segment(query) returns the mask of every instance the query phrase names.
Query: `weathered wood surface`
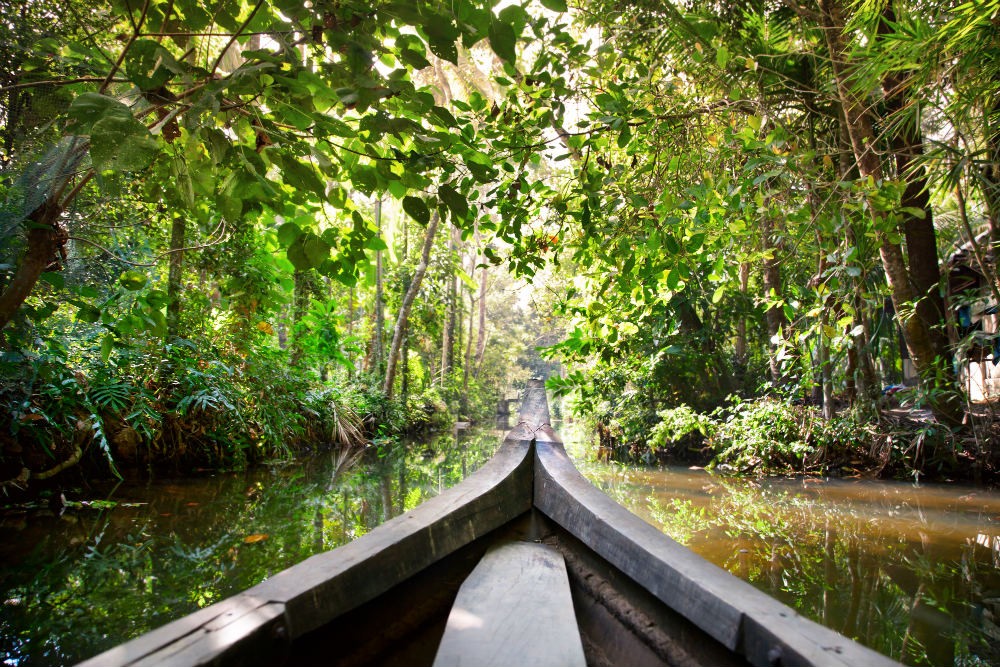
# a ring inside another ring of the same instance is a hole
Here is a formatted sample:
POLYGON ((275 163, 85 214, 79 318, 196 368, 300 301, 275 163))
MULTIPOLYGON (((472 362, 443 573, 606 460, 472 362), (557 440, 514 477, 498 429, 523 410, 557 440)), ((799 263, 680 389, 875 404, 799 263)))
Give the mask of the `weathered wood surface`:
POLYGON ((616 503, 597 489, 579 473, 568 457, 558 437, 551 428, 543 426, 536 433, 534 506, 544 514, 663 602, 731 650, 741 654, 753 665, 836 667, 858 666, 887 667, 898 663, 798 614, 794 610, 702 558, 616 503))
POLYGON ((463 482, 343 547, 314 556, 250 589, 84 661, 79 667, 112 667, 144 664, 199 665, 231 661, 235 664, 274 664, 288 643, 375 598, 430 565, 530 510, 532 477, 530 452, 533 432, 521 424, 509 433, 501 449, 486 465, 463 482), (253 648, 249 659, 240 658, 249 647, 253 648))
POLYGON ((452 608, 433 667, 508 667, 512 665, 523 667, 585 667, 586 663, 578 627, 576 621, 566 568, 562 555, 551 547, 531 542, 513 542, 499 545, 487 553, 463 584, 452 608))

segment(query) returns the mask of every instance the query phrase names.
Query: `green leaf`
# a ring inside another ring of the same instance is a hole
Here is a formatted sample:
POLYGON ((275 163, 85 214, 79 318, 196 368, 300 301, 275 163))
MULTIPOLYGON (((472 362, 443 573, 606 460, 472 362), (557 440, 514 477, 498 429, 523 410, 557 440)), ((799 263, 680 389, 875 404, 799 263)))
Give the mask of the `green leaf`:
POLYGON ((687 251, 691 253, 697 252, 702 246, 704 242, 705 237, 705 233, 699 233, 693 235, 689 240, 687 244, 687 251))
POLYGON ((451 210, 453 217, 465 219, 469 213, 469 206, 466 198, 448 184, 442 184, 438 190, 438 194, 447 207, 451 210))
POLYGON ((426 204, 421 198, 410 196, 403 197, 402 205, 405 212, 411 217, 419 223, 426 226, 430 220, 430 212, 426 204))
POLYGON ((65 279, 62 273, 54 272, 43 272, 39 277, 39 279, 58 289, 65 286, 65 279))
POLYGON ((154 160, 159 150, 158 144, 146 128, 132 117, 106 116, 93 125, 91 132, 91 141, 90 152, 93 163, 98 170, 135 171, 145 168, 154 160))
POLYGON ((291 156, 285 156, 282 162, 283 170, 282 179, 287 185, 297 189, 302 189, 312 193, 321 201, 326 199, 326 189, 324 184, 313 167, 298 160, 291 156))
POLYGON ((302 234, 301 228, 295 222, 286 222, 279 227, 277 231, 277 238, 280 245, 287 248, 291 246, 302 234))
POLYGON ((541 4, 546 8, 554 12, 563 13, 568 11, 566 0, 541 0, 541 4))
POLYGON ((84 304, 80 306, 76 316, 77 320, 87 323, 95 323, 101 318, 101 311, 97 308, 88 304, 84 304))
POLYGON ((304 243, 304 253, 309 263, 309 268, 318 268, 324 261, 330 257, 331 246, 324 241, 320 237, 313 235, 308 235, 304 243))
POLYGON ((130 291, 137 291, 143 288, 148 283, 148 277, 144 274, 134 270, 129 270, 122 273, 119 279, 119 282, 121 286, 130 291))
POLYGON ((490 22, 488 36, 490 44, 494 52, 503 60, 513 65, 516 63, 516 35, 511 25, 494 17, 490 22))
POLYGON ((726 289, 724 285, 720 285, 714 292, 712 298, 712 303, 715 304, 719 302, 723 297, 725 293, 726 289))
POLYGON ((129 47, 125 61, 125 71, 128 78, 142 91, 156 91, 161 88, 176 74, 181 72, 182 68, 170 52, 155 40, 141 39, 136 41, 129 47))
POLYGON ((115 117, 123 119, 132 119, 132 113, 128 107, 116 99, 93 92, 88 92, 77 96, 69 106, 67 116, 70 121, 68 128, 72 133, 83 135, 89 134, 93 125, 104 118, 115 117))
POLYGON ((455 272, 457 276, 469 289, 474 290, 480 289, 478 283, 466 272, 460 268, 456 267, 455 272))
POLYGON ((428 37, 428 43, 431 50, 438 57, 457 65, 458 56, 456 42, 460 33, 451 23, 443 20, 438 16, 422 26, 428 37))
POLYGON ((497 176, 497 171, 489 167, 469 159, 463 158, 465 164, 469 171, 476 180, 481 183, 491 183, 497 176))
POLYGON ((631 130, 628 124, 624 124, 621 130, 617 139, 617 143, 618 147, 623 149, 627 147, 631 139, 631 130))
POLYGON ((384 240, 380 236, 374 235, 365 243, 366 247, 372 250, 379 251, 383 251, 388 249, 388 247, 384 240))
POLYGON ((104 362, 108 362, 114 346, 114 337, 110 334, 104 335, 101 345, 101 357, 104 362))

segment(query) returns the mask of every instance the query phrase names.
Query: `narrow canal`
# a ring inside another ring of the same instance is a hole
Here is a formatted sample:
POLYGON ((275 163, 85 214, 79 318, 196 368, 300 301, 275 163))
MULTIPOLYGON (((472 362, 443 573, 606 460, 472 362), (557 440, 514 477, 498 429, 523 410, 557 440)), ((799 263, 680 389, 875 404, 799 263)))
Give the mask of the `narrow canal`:
POLYGON ((486 431, 462 436, 457 446, 450 434, 410 445, 405 455, 391 455, 374 449, 353 464, 328 454, 301 464, 277 466, 242 472, 84 490, 66 489, 67 498, 86 497, 89 503, 62 508, 9 508, 0 515, 0 660, 7 665, 70 665, 186 614, 245 589, 318 552, 346 543, 464 479, 493 455, 503 436, 497 431, 486 431))
MULTIPOLYGON (((352 465, 327 455, 302 464, 278 466, 253 471, 76 491, 67 489, 67 498, 86 497, 90 503, 59 508, 7 508, 0 517, 0 656, 7 665, 68 665, 250 586, 317 552, 343 544, 459 481, 482 465, 499 445, 501 434, 491 431, 464 438, 456 445, 450 435, 410 446, 407 455, 370 454, 352 465)), ((566 434, 568 448, 583 473, 613 498, 712 561, 796 608, 799 612, 910 664, 1000 666, 1000 494, 972 488, 855 480, 794 479, 732 480, 689 469, 640 469, 595 463, 569 427, 556 426, 566 434)))

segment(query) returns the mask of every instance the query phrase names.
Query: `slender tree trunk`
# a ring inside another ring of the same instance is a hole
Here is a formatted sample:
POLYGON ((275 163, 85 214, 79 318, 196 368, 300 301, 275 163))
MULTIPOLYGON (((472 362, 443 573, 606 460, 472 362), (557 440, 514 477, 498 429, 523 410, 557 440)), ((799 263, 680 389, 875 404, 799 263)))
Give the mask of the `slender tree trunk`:
MULTIPOLYGON (((454 362, 454 343, 456 324, 457 277, 452 267, 449 279, 446 321, 442 337, 441 380, 442 384, 446 381, 447 377, 451 374, 454 362)), ((453 263, 458 244, 456 240, 457 228, 452 227, 449 248, 449 262, 453 263)))
MULTIPOLYGON (((934 382, 936 378, 944 378, 945 391, 952 394, 934 402, 935 413, 938 417, 952 424, 961 424, 963 414, 961 402, 954 394, 954 377, 947 360, 937 359, 930 332, 922 319, 913 313, 911 304, 915 303, 918 296, 912 286, 902 247, 892 239, 885 213, 870 201, 874 231, 896 314, 903 329, 908 350, 923 382, 934 382)), ((851 88, 846 64, 849 58, 843 35, 845 23, 843 11, 838 0, 819 0, 823 24, 822 28, 829 48, 836 86, 847 122, 847 128, 861 178, 872 178, 877 183, 882 181, 884 176, 879 158, 875 151, 877 140, 864 100, 851 88)))
MULTIPOLYGON (((375 307, 375 322, 373 336, 373 369, 376 374, 381 374, 383 368, 384 328, 384 285, 382 251, 376 250, 376 284, 375 307)), ((381 234, 382 200, 376 200, 375 211, 376 226, 381 234)))
POLYGON ((388 398, 392 397, 397 366, 401 345, 406 332, 409 315, 414 301, 428 267, 431 251, 439 224, 440 218, 439 214, 435 211, 427 227, 421 254, 420 262, 416 268, 414 275, 400 306, 387 359, 387 365, 382 393, 388 398))
MULTIPOLYGON (((735 351, 736 363, 740 370, 741 374, 746 372, 746 368, 749 362, 749 346, 747 336, 747 319, 745 315, 741 315, 736 324, 736 334, 735 351)), ((749 263, 745 262, 740 264, 739 273, 739 289, 741 297, 745 298, 748 290, 750 267, 749 263)))
POLYGON ((182 309, 181 293, 184 264, 184 250, 186 239, 186 215, 175 213, 172 217, 167 291, 169 299, 167 307, 167 325, 168 337, 172 338, 178 336, 180 314, 182 309))
MULTIPOLYGON (((782 284, 778 253, 780 249, 773 236, 774 232, 773 222, 766 211, 762 215, 761 222, 762 244, 765 252, 770 251, 769 258, 764 259, 763 274, 763 285, 766 299, 780 299, 782 294, 782 284)), ((771 306, 766 310, 765 317, 769 339, 769 363, 772 380, 775 384, 780 384, 783 379, 780 363, 776 351, 777 346, 773 341, 781 337, 788 324, 784 311, 780 306, 771 306)))
POLYGON ((305 271, 295 270, 293 277, 294 282, 293 291, 293 326, 291 340, 290 362, 292 366, 300 366, 304 356, 304 352, 301 341, 303 329, 305 325, 303 321, 308 311, 311 292, 311 281, 310 270, 305 271))
POLYGON ((478 379, 486 349, 486 303, 488 270, 486 265, 484 264, 481 270, 481 274, 479 289, 478 316, 478 334, 476 349, 474 376, 478 379))

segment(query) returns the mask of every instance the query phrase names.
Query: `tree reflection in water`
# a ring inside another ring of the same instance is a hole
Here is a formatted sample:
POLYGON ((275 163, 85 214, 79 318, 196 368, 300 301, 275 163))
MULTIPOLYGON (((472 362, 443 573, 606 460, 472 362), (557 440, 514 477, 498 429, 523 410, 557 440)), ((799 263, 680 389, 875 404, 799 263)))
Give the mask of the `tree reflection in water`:
POLYGON ((333 454, 323 455, 304 463, 194 479, 158 481, 87 494, 91 498, 109 498, 112 502, 68 509, 60 516, 45 510, 6 510, 0 516, 0 660, 9 665, 62 665, 74 663, 190 612, 245 589, 318 552, 342 545, 460 481, 490 458, 503 437, 496 432, 486 431, 462 436, 457 444, 450 434, 425 442, 409 444, 405 453, 374 447, 355 463, 333 454))
POLYGON ((689 469, 647 470, 588 462, 586 448, 572 441, 567 444, 579 467, 592 481, 619 502, 713 562, 786 603, 805 616, 837 630, 903 662, 916 665, 997 665, 1000 659, 1000 494, 962 486, 929 486, 867 480, 785 479, 749 480, 724 478, 689 469))

